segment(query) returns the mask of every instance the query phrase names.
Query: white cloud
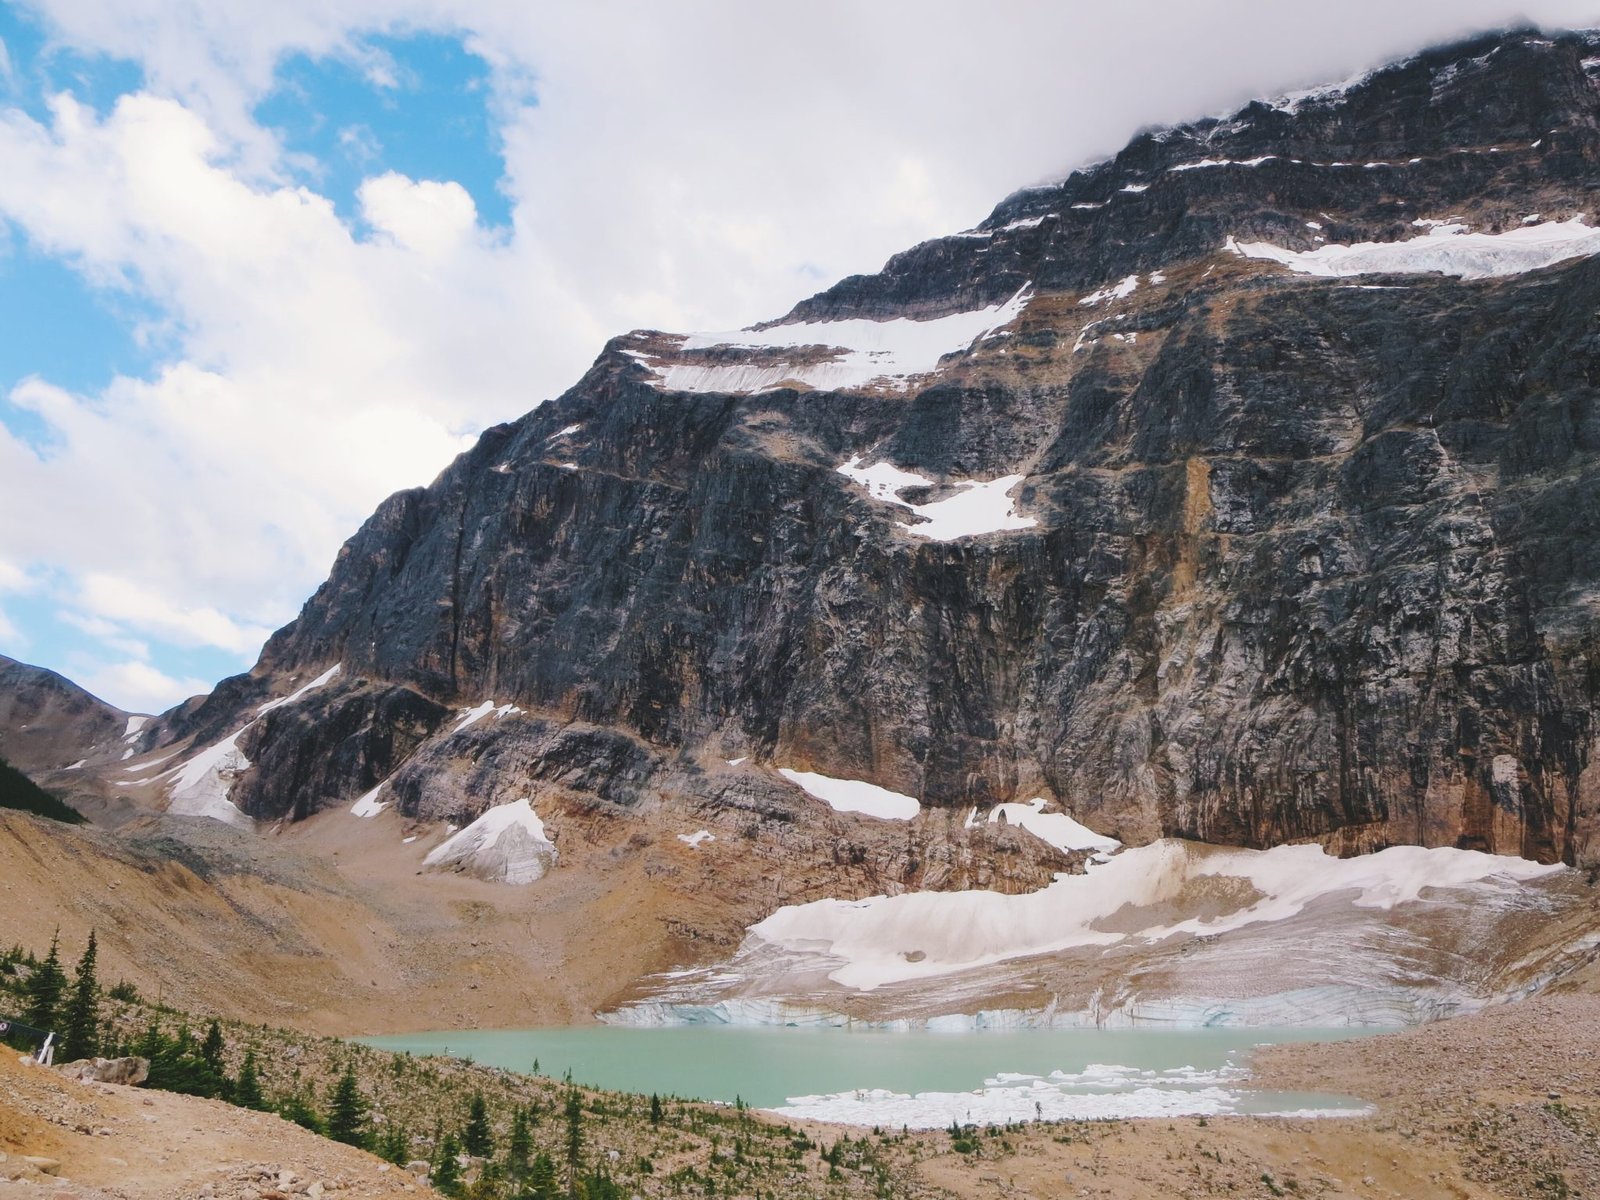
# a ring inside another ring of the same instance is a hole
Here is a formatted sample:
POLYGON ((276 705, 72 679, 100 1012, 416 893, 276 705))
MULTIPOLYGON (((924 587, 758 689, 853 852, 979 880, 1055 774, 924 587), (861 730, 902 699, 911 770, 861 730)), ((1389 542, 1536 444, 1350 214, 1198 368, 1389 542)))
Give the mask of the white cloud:
POLYGON ((397 244, 431 258, 442 258, 463 248, 477 225, 477 213, 472 197, 456 182, 415 181, 392 171, 363 182, 358 193, 363 215, 374 228, 389 236, 397 244))
POLYGON ((13 651, 9 656, 14 657, 16 652, 29 643, 20 630, 4 611, 0 608, 0 642, 13 651))
POLYGON ((144 662, 131 660, 87 669, 79 672, 74 681, 94 695, 104 698, 126 711, 153 713, 163 711, 189 697, 209 692, 212 682, 189 678, 175 678, 144 662))
MULTIPOLYGON (((62 572, 85 614, 110 624, 101 641, 126 653, 128 637, 251 653, 265 631, 291 617, 346 538, 384 494, 428 479, 484 425, 514 416, 574 382, 606 336, 640 326, 727 329, 781 313, 823 281, 876 266, 913 241, 970 225, 1008 192, 1118 148, 1139 126, 1230 108, 1250 97, 1335 77, 1423 43, 1528 15, 1555 23, 1587 20, 1587 4, 1474 0, 1402 5, 1355 0, 1312 30, 1307 7, 1274 0, 1138 0, 1102 12, 1032 1, 877 0, 750 5, 739 0, 583 5, 496 0, 29 0, 60 44, 137 61, 148 86, 104 116, 57 96, 45 122, 0 106, 0 216, 104 286, 130 288, 156 305, 178 350, 151 379, 121 379, 91 397, 31 379, 11 394, 53 431, 43 454, 0 429, 0 500, 0 551, 10 563, 62 572), (329 199, 291 183, 290 157, 252 114, 286 55, 340 56, 385 90, 406 87, 405 71, 362 37, 418 30, 459 33, 489 64, 514 216, 510 233, 489 235, 462 186, 386 172, 369 130, 349 133, 379 156, 358 197, 370 237, 344 224, 329 199)), ((122 663, 119 679, 151 696, 195 681, 154 682, 122 663)))
POLYGON ((88 627, 99 638, 109 637, 118 624, 148 633, 176 645, 188 647, 212 647, 238 653, 251 653, 258 649, 271 630, 264 627, 242 625, 212 607, 177 607, 157 593, 125 579, 92 571, 83 579, 77 601, 92 619, 88 627))

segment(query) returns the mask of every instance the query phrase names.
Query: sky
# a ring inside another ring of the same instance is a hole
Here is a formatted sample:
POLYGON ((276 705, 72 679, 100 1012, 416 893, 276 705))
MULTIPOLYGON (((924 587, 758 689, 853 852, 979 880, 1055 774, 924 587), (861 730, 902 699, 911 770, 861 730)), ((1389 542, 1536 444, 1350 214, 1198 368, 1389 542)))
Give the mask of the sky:
POLYGON ((636 328, 731 329, 776 316, 844 274, 873 271, 898 249, 976 224, 1006 195, 1115 152, 1138 129, 1231 110, 1249 100, 1335 79, 1454 36, 1529 21, 1554 29, 1595 23, 1589 3, 1349 0, 1335 8, 1293 0, 1128 0, 1116 5, 1040 0, 273 0, 0 0, 0 653, 56 669, 123 709, 156 712, 252 665, 267 634, 292 618, 329 569, 338 548, 387 493, 428 482, 487 425, 516 417, 574 383, 610 336, 636 328))

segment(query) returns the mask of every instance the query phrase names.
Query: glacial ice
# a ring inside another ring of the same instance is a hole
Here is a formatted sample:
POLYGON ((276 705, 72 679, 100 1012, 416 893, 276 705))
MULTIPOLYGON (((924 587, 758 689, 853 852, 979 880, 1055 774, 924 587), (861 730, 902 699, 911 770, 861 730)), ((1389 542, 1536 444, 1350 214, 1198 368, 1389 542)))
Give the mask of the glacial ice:
POLYGON ((1240 243, 1229 237, 1225 248, 1240 256, 1278 262, 1299 273, 1333 277, 1378 273, 1436 273, 1474 279, 1513 275, 1541 269, 1566 260, 1600 253, 1600 228, 1589 226, 1581 217, 1527 225, 1498 234, 1472 233, 1459 223, 1432 224, 1422 236, 1394 242, 1331 243, 1310 251, 1294 251, 1263 242, 1240 243))
POLYGON ((941 500, 915 505, 901 499, 898 492, 910 488, 931 486, 934 481, 884 462, 861 468, 859 456, 855 456, 835 469, 866 489, 871 499, 904 508, 923 519, 922 523, 901 526, 909 533, 936 541, 950 541, 964 537, 1032 528, 1038 524, 1036 518, 1019 516, 1009 493, 1024 479, 1023 475, 1011 475, 988 481, 959 481, 962 491, 941 500))
POLYGON ((754 393, 797 384, 818 390, 851 389, 881 382, 903 390, 912 378, 936 371, 943 356, 964 351, 983 335, 1012 324, 1028 304, 1032 285, 1025 285, 1006 302, 991 307, 925 320, 899 318, 883 321, 856 318, 826 322, 787 324, 764 329, 689 335, 679 350, 797 350, 808 347, 825 347, 830 352, 826 361, 797 363, 767 359, 701 364, 657 361, 641 352, 631 352, 657 374, 661 387, 672 391, 754 393))
POLYGON ((819 774, 782 768, 778 773, 807 792, 839 812, 855 813, 887 820, 911 820, 919 813, 921 805, 915 798, 894 792, 867 782, 838 779, 819 774))
POLYGON ((515 885, 529 884, 540 879, 557 860, 556 848, 546 836, 543 824, 526 797, 514 802, 491 807, 475 820, 428 853, 423 860, 424 867, 439 869, 454 867, 488 880, 515 885))

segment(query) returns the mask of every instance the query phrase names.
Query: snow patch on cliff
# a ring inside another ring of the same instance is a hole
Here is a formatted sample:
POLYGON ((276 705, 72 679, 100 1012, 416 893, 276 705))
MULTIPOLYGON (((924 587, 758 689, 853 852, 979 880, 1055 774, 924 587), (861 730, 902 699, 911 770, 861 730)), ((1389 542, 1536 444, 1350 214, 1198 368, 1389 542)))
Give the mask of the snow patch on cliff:
POLYGON ((1294 251, 1263 242, 1240 243, 1230 237, 1224 248, 1243 257, 1278 262, 1299 273, 1329 277, 1340 277, 1374 273, 1436 273, 1472 279, 1506 276, 1537 270, 1566 260, 1600 253, 1600 228, 1592 227, 1581 218, 1526 225, 1500 234, 1471 233, 1461 224, 1421 222, 1429 227, 1424 235, 1395 242, 1331 243, 1310 251, 1294 251))
POLYGON ((541 878, 557 861, 557 853, 528 797, 514 802, 491 807, 474 821, 428 853, 423 862, 425 868, 458 870, 490 881, 516 885, 529 884, 541 878))
POLYGON ((257 708, 256 712, 258 717, 268 712, 296 702, 311 692, 327 684, 340 672, 340 666, 336 664, 288 696, 268 702, 257 708))
POLYGON ((824 322, 787 324, 764 329, 688 335, 679 351, 778 351, 810 348, 825 351, 820 361, 792 362, 762 354, 753 361, 706 363, 661 363, 651 356, 632 352, 657 375, 661 387, 673 391, 755 393, 785 386, 802 386, 817 390, 843 390, 878 384, 904 390, 913 378, 936 372, 942 357, 967 350, 980 337, 1014 323, 1029 301, 1032 285, 1025 285, 1006 302, 986 308, 924 320, 901 318, 880 321, 858 318, 824 322))
POLYGON ((498 704, 492 699, 461 711, 457 725, 451 731, 451 736, 458 734, 493 713, 498 720, 510 714, 521 713, 521 709, 510 703, 498 704))
POLYGON ((855 456, 835 469, 867 490, 873 500, 902 507, 923 519, 922 523, 902 526, 909 533, 936 541, 949 541, 964 537, 1032 528, 1038 524, 1036 518, 1019 516, 1010 493, 1025 477, 1021 475, 1012 475, 989 481, 958 481, 961 491, 944 499, 919 505, 900 499, 899 492, 911 488, 932 486, 935 481, 884 462, 861 468, 859 456, 855 456))
POLYGON ((350 811, 355 816, 363 818, 376 817, 387 807, 387 803, 376 799, 388 780, 385 780, 362 796, 355 802, 350 811))
POLYGON ((209 817, 242 828, 252 828, 254 822, 229 800, 234 780, 253 765, 237 744, 238 739, 266 713, 296 702, 334 678, 341 669, 336 664, 288 696, 260 705, 256 711, 256 717, 227 737, 191 755, 185 762, 155 777, 159 780, 170 778, 168 812, 172 814, 209 817))
POLYGON ((1004 803, 996 806, 989 814, 989 823, 997 823, 1003 815, 1008 824, 1018 826, 1051 845, 1063 851, 1087 850, 1109 852, 1119 849, 1122 844, 1116 840, 1096 833, 1064 813, 1044 813, 1045 799, 1037 798, 1027 803, 1004 803))
POLYGON ((910 820, 917 816, 921 804, 914 798, 862 781, 842 780, 810 772, 803 772, 782 768, 778 773, 814 797, 826 803, 836 811, 854 813, 890 820, 910 820))

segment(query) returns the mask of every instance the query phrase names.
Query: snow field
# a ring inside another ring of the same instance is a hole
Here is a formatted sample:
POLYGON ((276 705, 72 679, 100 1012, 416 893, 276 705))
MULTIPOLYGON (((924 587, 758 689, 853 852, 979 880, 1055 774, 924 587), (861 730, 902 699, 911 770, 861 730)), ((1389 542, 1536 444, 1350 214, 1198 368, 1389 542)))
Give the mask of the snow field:
POLYGON ((673 391, 755 393, 794 383, 818 390, 852 389, 882 382, 904 389, 912 378, 937 371, 941 357, 968 349, 979 337, 1012 324, 1025 308, 1032 292, 1027 284, 1007 301, 987 308, 925 320, 902 318, 880 321, 857 318, 826 322, 788 324, 765 329, 688 335, 680 350, 793 350, 820 346, 832 352, 829 361, 796 364, 784 361, 733 362, 713 364, 659 363, 639 352, 631 352, 654 371, 664 389, 673 391))
POLYGON ((1038 525, 1037 519, 1018 515, 1010 492, 1025 478, 1021 475, 1009 475, 990 481, 960 481, 961 492, 942 500, 916 506, 898 497, 901 490, 932 485, 932 480, 886 463, 860 467, 860 456, 855 456, 835 469, 866 489, 871 499, 903 508, 923 519, 922 523, 901 526, 909 533, 936 541, 952 541, 964 537, 1032 528, 1038 525))
POLYGON ((866 782, 836 779, 819 774, 782 768, 778 773, 838 812, 856 813, 887 820, 912 820, 920 812, 920 804, 916 799, 866 782))
POLYGON ((1473 233, 1460 223, 1420 220, 1413 223, 1427 228, 1423 235, 1395 242, 1331 243, 1310 251, 1294 251, 1263 242, 1240 243, 1230 237, 1224 248, 1244 257, 1278 262, 1299 273, 1328 277, 1342 277, 1374 273, 1436 273, 1471 279, 1507 276, 1537 270, 1573 258, 1600 254, 1600 228, 1590 226, 1581 217, 1564 221, 1527 224, 1500 234, 1473 233))
POLYGON ((491 807, 475 820, 428 853, 422 862, 425 868, 457 868, 491 881, 517 885, 529 884, 541 878, 557 860, 556 848, 546 835, 543 824, 527 797, 513 802, 491 807))

